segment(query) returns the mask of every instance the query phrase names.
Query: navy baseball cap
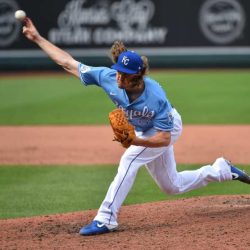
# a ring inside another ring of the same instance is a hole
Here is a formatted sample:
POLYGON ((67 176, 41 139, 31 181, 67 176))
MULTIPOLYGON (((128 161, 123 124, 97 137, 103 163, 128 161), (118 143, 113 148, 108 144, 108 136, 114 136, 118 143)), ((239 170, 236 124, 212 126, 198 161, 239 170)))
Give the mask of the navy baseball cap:
POLYGON ((141 55, 139 55, 133 51, 126 51, 124 52, 123 52, 119 55, 117 63, 111 66, 111 68, 123 73, 130 74, 136 74, 140 72, 142 70, 143 66, 143 62, 140 56, 141 55))

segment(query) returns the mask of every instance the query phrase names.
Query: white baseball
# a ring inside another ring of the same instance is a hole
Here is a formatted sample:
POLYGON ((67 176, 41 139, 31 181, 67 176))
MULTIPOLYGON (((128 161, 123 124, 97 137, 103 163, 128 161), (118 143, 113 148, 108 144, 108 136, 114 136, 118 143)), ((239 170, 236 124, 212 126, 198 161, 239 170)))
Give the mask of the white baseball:
POLYGON ((26 13, 22 10, 17 10, 15 13, 15 18, 20 21, 23 21, 26 17, 26 13))

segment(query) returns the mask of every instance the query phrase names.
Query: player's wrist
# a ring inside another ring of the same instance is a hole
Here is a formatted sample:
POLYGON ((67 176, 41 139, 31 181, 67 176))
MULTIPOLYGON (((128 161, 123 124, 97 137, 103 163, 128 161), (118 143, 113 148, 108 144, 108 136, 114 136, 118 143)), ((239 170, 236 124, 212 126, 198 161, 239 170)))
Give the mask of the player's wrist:
POLYGON ((38 33, 34 35, 34 42, 38 44, 43 43, 44 40, 45 42, 45 38, 44 38, 38 33))
POLYGON ((132 142, 131 144, 137 146, 144 146, 145 140, 141 138, 137 137, 135 137, 132 142))

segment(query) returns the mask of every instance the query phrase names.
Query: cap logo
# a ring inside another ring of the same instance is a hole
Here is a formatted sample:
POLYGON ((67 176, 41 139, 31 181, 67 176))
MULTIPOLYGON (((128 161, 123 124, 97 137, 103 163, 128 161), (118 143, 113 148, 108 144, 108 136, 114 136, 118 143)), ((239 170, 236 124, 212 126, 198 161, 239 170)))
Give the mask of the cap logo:
POLYGON ((127 56, 123 56, 122 61, 122 62, 124 65, 128 65, 129 61, 129 58, 127 56))

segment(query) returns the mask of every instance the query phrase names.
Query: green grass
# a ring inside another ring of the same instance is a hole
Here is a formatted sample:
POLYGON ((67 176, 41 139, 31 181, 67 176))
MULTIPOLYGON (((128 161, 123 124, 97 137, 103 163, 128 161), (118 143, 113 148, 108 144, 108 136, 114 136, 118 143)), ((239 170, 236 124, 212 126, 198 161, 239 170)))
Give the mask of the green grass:
MULTIPOLYGON (((114 177, 117 170, 114 166, 21 166, 1 166, 0 171, 0 218, 10 218, 59 213, 98 208, 104 197, 109 185, 114 177)), ((0 125, 73 124, 108 124, 107 113, 115 107, 99 87, 84 87, 77 78, 69 76, 46 76, 41 76, 13 78, 0 78, 0 125)), ((250 124, 250 71, 231 71, 170 71, 152 72, 151 76, 160 82, 174 106, 178 109, 182 116, 184 124, 250 124)), ((145 169, 140 169, 136 181, 124 204, 131 204, 204 195, 227 194, 249 194, 250 190, 247 186, 239 182, 223 183, 212 183, 207 187, 196 190, 183 195, 171 196, 164 194, 150 177, 145 169)), ((180 166, 178 170, 197 168, 197 166, 180 166)))
POLYGON ((107 113, 112 109, 113 105, 111 101, 107 97, 106 99, 104 92, 99 87, 85 87, 76 78, 68 76, 62 77, 53 77, 48 77, 12 79, 0 80, 0 124, 20 125, 29 124, 98 124, 107 122, 107 113))
POLYGON ((199 71, 195 72, 192 71, 188 72, 174 72, 170 74, 164 73, 153 75, 160 82, 166 82, 166 86, 164 86, 170 99, 180 112, 182 116, 184 123, 193 124, 243 124, 250 123, 250 116, 245 115, 250 112, 250 71, 218 71, 199 71))
MULTIPOLYGON (((60 213, 90 209, 97 209, 104 198, 107 190, 117 171, 116 166, 44 166, 40 167, 36 166, 0 166, 0 218, 11 218, 60 213)), ((204 188, 189 192, 183 195, 171 196, 167 195, 161 191, 149 175, 145 168, 139 170, 135 183, 124 204, 124 205, 137 203, 141 203, 164 200, 205 195, 236 194, 250 194, 250 188, 239 182, 212 183, 204 188)), ((199 166, 193 166, 181 165, 178 170, 195 169, 199 166)), ((245 170, 248 167, 244 166, 245 170)))
MULTIPOLYGON (((77 78, 66 75, 65 77, 61 76, 38 76, 21 78, 0 78, 0 125, 50 124, 108 124, 107 113, 114 108, 114 105, 100 88, 94 86, 84 87, 77 78)), ((152 72, 150 76, 158 80, 166 91, 168 96, 173 104, 181 113, 185 124, 250 124, 250 84, 250 71, 227 71, 172 71, 152 72)))

